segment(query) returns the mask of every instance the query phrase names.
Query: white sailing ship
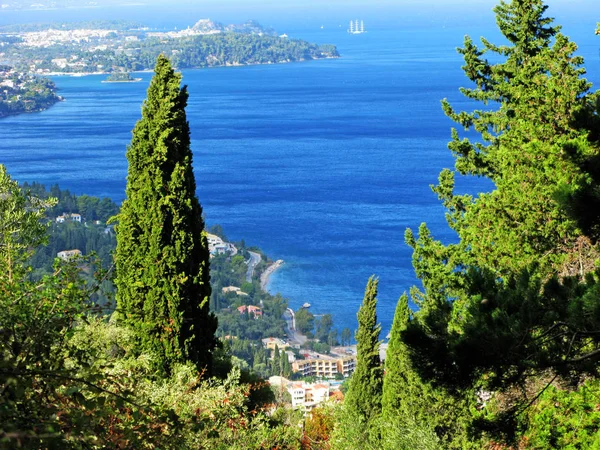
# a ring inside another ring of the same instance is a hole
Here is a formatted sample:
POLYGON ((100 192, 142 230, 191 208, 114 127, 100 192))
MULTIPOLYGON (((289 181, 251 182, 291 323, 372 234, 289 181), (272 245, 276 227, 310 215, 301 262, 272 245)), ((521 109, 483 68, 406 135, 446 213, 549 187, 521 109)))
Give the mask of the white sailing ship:
POLYGON ((362 19, 360 22, 360 26, 358 20, 352 21, 351 19, 349 26, 348 32, 351 34, 361 34, 366 32, 364 28, 364 22, 362 19))

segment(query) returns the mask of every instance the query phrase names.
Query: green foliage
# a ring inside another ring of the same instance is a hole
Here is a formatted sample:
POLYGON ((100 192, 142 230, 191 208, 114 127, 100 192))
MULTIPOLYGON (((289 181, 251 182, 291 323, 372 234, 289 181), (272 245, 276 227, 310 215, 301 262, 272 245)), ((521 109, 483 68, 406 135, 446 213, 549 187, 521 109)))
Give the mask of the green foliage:
POLYGON ((336 425, 336 448, 359 448, 357 447, 345 447, 352 445, 364 445, 368 442, 374 446, 378 440, 377 434, 370 436, 376 428, 374 423, 381 413, 381 402, 383 379, 383 368, 381 364, 379 353, 379 342, 380 326, 377 322, 376 308, 377 302, 377 290, 378 280, 371 276, 368 282, 362 304, 357 315, 358 321, 358 329, 355 337, 357 344, 357 361, 356 368, 350 380, 349 388, 345 396, 344 404, 336 425))
POLYGON ((381 401, 383 378, 383 373, 379 353, 379 336, 381 328, 377 321, 376 309, 378 280, 371 277, 368 282, 362 304, 357 315, 358 323, 358 329, 355 337, 357 344, 357 365, 350 382, 350 387, 345 399, 345 406, 356 411, 367 420, 371 419, 381 412, 381 401))
POLYGON ((408 353, 409 349, 403 344, 401 333, 406 330, 410 317, 410 310, 408 304, 408 298, 405 293, 400 299, 397 305, 392 326, 390 338, 386 355, 385 366, 385 374, 383 382, 382 407, 382 416, 384 420, 389 420, 390 418, 399 414, 408 412, 409 408, 402 408, 403 403, 407 403, 413 400, 407 391, 410 388, 415 388, 418 384, 418 379, 408 379, 411 374, 410 359, 408 353))
POLYGON ((316 322, 316 331, 315 336, 319 341, 323 342, 327 342, 331 331, 333 326, 333 322, 331 314, 325 314, 316 322))
POLYGON ((311 350, 312 350, 318 353, 325 354, 329 354, 331 350, 331 346, 326 343, 323 343, 312 340, 310 340, 304 345, 307 347, 311 350))
POLYGON ((81 270, 91 266, 83 261, 63 262, 54 273, 34 283, 29 280, 26 262, 32 249, 44 239, 45 226, 40 220, 44 215, 44 204, 22 192, 6 173, 4 167, 0 167, 0 207, 2 228, 0 261, 6 270, 0 271, 0 390, 0 448, 96 449, 109 448, 163 449, 232 448, 266 448, 297 449, 300 445, 300 430, 295 419, 280 411, 268 416, 263 412, 264 405, 274 400, 264 383, 234 369, 224 381, 205 381, 194 363, 174 364, 170 378, 157 375, 154 368, 161 363, 161 355, 151 352, 140 354, 138 331, 101 316, 88 299, 97 284, 89 285, 81 275, 81 270))
POLYGON ((75 344, 78 327, 90 320, 90 315, 96 312, 89 302, 90 295, 97 285, 89 285, 80 275, 81 261, 65 262, 56 268, 54 273, 34 283, 27 278, 29 268, 25 265, 31 250, 43 241, 45 228, 40 221, 44 214, 44 208, 53 202, 43 203, 21 191, 1 167, 0 172, 0 206, 3 228, 1 261, 5 270, 0 271, 0 374, 0 448, 113 448, 122 442, 138 448, 151 448, 143 442, 161 438, 149 428, 150 422, 157 430, 163 423, 154 416, 150 417, 140 406, 128 400, 128 377, 118 383, 106 375, 104 363, 94 358, 94 341, 86 341, 84 347, 75 344))
POLYGON ((538 401, 528 412, 526 420, 527 424, 527 429, 522 438, 522 442, 527 448, 536 449, 566 449, 571 450, 600 448, 600 382, 596 380, 588 380, 575 391, 560 389, 552 386, 545 391, 538 401))
POLYGON ((24 182, 23 189, 31 192, 31 194, 39 198, 44 199, 51 197, 57 199, 57 203, 46 211, 46 216, 53 220, 58 216, 66 213, 70 214, 75 213, 79 213, 82 217, 82 221, 89 222, 98 221, 105 223, 113 216, 119 213, 119 206, 106 196, 102 198, 85 195, 75 195, 68 190, 62 189, 56 184, 47 189, 44 185, 36 182, 30 183, 24 182))
MULTIPOLYGON (((508 44, 498 46, 484 39, 479 49, 468 36, 459 52, 465 57, 463 69, 473 85, 460 91, 483 106, 471 112, 457 112, 444 100, 444 112, 461 127, 479 134, 474 140, 462 139, 454 129, 449 147, 456 158, 455 171, 443 170, 434 191, 447 209, 448 224, 460 237, 457 244, 445 245, 434 239, 424 223, 417 236, 409 229, 404 237, 413 250, 413 266, 425 289, 411 289, 412 299, 419 309, 410 320, 406 312, 398 312, 404 324, 396 334, 390 365, 409 364, 411 381, 399 376, 402 370, 394 370, 393 385, 405 382, 418 390, 401 398, 424 398, 432 405, 444 405, 456 409, 454 423, 460 423, 461 431, 452 434, 433 426, 446 447, 466 448, 461 441, 471 432, 476 442, 477 427, 513 443, 518 413, 535 398, 535 393, 521 388, 491 421, 475 419, 480 413, 467 413, 479 388, 497 397, 517 386, 538 385, 529 381, 550 370, 554 375, 576 380, 579 375, 597 375, 600 316, 598 305, 596 262, 600 255, 596 243, 599 235, 599 198, 598 95, 589 92, 590 85, 583 77, 582 59, 574 54, 577 48, 545 15, 547 7, 541 0, 502 1, 495 9, 498 25, 508 44), (455 194, 455 174, 484 176, 494 182, 495 190, 475 196, 455 194)), ((409 409, 418 423, 436 423, 434 413, 417 402, 409 409)))
POLYGON ((58 223, 54 222, 50 225, 49 232, 50 234, 48 244, 37 249, 31 260, 32 267, 37 270, 37 274, 47 274, 51 273, 54 260, 60 251, 76 249, 80 250, 83 255, 91 255, 93 252, 102 262, 104 268, 108 269, 112 263, 112 253, 116 246, 116 239, 115 234, 112 229, 108 228, 104 225, 84 224, 76 222, 72 222, 58 223))
POLYGON ((419 423, 407 416, 397 415, 392 415, 385 419, 383 415, 378 422, 381 437, 378 443, 378 449, 387 450, 412 450, 416 449, 423 450, 436 450, 443 448, 438 438, 429 424, 419 423))
POLYGON ((22 192, 17 182, 13 181, 8 174, 4 165, 0 165, 0 272, 5 276, 8 283, 15 284, 22 280, 26 268, 25 263, 30 257, 36 247, 46 242, 46 227, 42 222, 45 209, 54 203, 55 199, 49 199, 45 202, 39 198, 22 192))
POLYGON ((80 328, 73 341, 77 346, 89 348, 91 342, 96 362, 105 363, 105 373, 109 380, 132 385, 130 401, 144 406, 142 410, 155 419, 154 431, 165 435, 158 438, 145 429, 148 441, 139 448, 165 448, 172 449, 223 448, 272 448, 271 443, 285 449, 299 448, 299 428, 278 412, 269 417, 263 411, 265 404, 273 401, 272 393, 264 395, 265 385, 262 381, 245 375, 235 368, 222 380, 206 380, 192 363, 174 365, 170 377, 156 377, 153 370, 155 355, 149 354, 137 356, 136 334, 112 321, 95 320, 80 328))
POLYGON ((342 329, 340 338, 341 342, 341 345, 350 345, 352 337, 352 333, 350 329, 346 327, 342 329))
POLYGON ((152 68, 158 56, 162 54, 170 55, 174 66, 181 69, 236 65, 269 64, 319 59, 339 56, 335 45, 319 45, 300 40, 283 38, 275 36, 229 32, 209 35, 191 36, 173 39, 166 39, 158 37, 143 37, 138 41, 123 44, 118 40, 107 41, 107 50, 100 50, 71 45, 64 45, 41 48, 26 47, 15 44, 6 50, 14 49, 17 59, 17 67, 27 70, 31 61, 37 60, 37 68, 69 73, 78 72, 94 72, 98 70, 98 65, 118 71, 138 71, 152 68), (52 59, 71 57, 77 55, 78 67, 69 66, 62 68, 52 63, 52 59), (125 51, 116 51, 117 43, 123 46, 125 51))
POLYGON ((13 86, 4 86, 0 91, 0 118, 7 116, 16 114, 42 111, 48 108, 60 100, 60 98, 56 93, 56 86, 50 79, 35 76, 31 76, 20 73, 12 76, 7 80, 13 82, 13 86))
POLYGON ((313 335, 315 319, 313 314, 306 308, 301 308, 295 312, 295 319, 296 329, 300 331, 301 333, 309 336, 313 335))
POLYGON ((168 373, 175 363, 189 360, 211 373, 211 353, 216 345, 215 332, 218 322, 209 309, 210 294, 209 255, 201 208, 196 196, 196 186, 192 169, 189 129, 185 113, 188 94, 185 88, 180 88, 181 75, 174 72, 165 56, 159 56, 155 70, 142 111, 142 118, 134 128, 132 142, 127 151, 129 166, 126 199, 118 216, 116 266, 117 305, 122 322, 136 331, 139 341, 139 352, 160 355, 156 370, 168 373))
MULTIPOLYGON (((410 443, 422 439, 424 448, 439 448, 442 442, 444 447, 460 449, 477 448, 477 444, 470 442, 472 438, 469 434, 469 418, 468 401, 451 395, 443 389, 422 378, 414 367, 415 361, 428 360, 429 355, 418 353, 404 342, 403 335, 410 324, 412 314, 408 305, 408 297, 405 293, 400 299, 397 306, 386 356, 382 400, 382 414, 379 423, 382 448, 411 448, 410 443)), ((468 399, 468 393, 462 392, 463 396, 468 399)))
POLYGON ((368 421, 356 410, 346 405, 347 400, 345 400, 344 405, 338 409, 335 415, 335 426, 331 436, 331 448, 337 450, 377 450, 379 447, 379 441, 378 437, 372 438, 371 435, 374 424, 368 421))
MULTIPOLYGON (((234 336, 239 339, 252 341, 256 342, 264 338, 273 337, 284 338, 286 331, 286 323, 282 316, 287 306, 287 302, 278 294, 274 296, 262 291, 255 291, 254 297, 239 296, 235 294, 229 294, 229 298, 223 298, 219 296, 219 307, 228 309, 221 309, 217 314, 219 322, 219 327, 218 332, 220 336, 234 336), (255 304, 257 303, 262 304, 262 316, 254 316, 247 313, 241 314, 236 308, 241 305, 255 304)), ((211 273, 214 273, 212 263, 211 258, 211 273)))

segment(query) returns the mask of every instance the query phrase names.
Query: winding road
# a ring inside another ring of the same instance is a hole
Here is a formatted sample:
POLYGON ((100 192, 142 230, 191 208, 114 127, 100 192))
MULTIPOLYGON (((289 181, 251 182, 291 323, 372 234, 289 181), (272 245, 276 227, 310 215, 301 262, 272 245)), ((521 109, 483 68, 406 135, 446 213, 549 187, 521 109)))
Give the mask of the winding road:
POLYGON ((251 255, 248 261, 246 261, 248 267, 246 277, 246 281, 251 283, 254 273, 256 266, 261 262, 262 258, 260 254, 255 252, 249 251, 247 252, 251 255))
POLYGON ((292 344, 296 344, 303 345, 307 341, 307 337, 296 330, 295 325, 295 316, 294 312, 291 308, 287 308, 283 316, 287 323, 287 327, 288 341, 292 344))

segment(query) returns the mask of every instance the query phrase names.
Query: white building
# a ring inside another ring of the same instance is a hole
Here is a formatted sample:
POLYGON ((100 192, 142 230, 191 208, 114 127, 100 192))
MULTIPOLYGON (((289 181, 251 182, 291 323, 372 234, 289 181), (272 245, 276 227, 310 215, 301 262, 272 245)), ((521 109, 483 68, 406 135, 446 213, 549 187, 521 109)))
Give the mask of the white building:
POLYGON ((59 223, 63 223, 68 220, 69 220, 81 223, 82 221, 82 217, 80 214, 74 213, 73 214, 63 213, 63 215, 56 217, 56 222, 59 223))
POLYGON ((300 409, 309 410, 329 399, 330 387, 329 383, 308 384, 306 383, 291 383, 287 389, 291 396, 293 409, 300 409))
POLYGON ((82 253, 81 251, 77 249, 72 249, 74 250, 68 250, 62 251, 57 253, 57 257, 58 257, 66 261, 70 260, 74 258, 79 257, 83 254, 82 253))
POLYGON ((237 253, 237 249, 233 244, 229 243, 223 241, 220 237, 213 234, 207 233, 207 238, 209 246, 209 251, 211 256, 228 253, 234 255, 237 253))

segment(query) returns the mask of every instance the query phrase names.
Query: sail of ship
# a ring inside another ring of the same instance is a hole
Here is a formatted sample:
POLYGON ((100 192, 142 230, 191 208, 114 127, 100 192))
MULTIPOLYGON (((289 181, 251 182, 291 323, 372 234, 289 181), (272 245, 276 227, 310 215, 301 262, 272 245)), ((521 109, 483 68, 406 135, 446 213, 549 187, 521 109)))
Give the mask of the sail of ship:
POLYGON ((366 32, 364 28, 364 21, 360 19, 360 26, 359 24, 359 20, 357 19, 355 20, 350 20, 349 26, 348 33, 353 34, 361 34, 366 32))

